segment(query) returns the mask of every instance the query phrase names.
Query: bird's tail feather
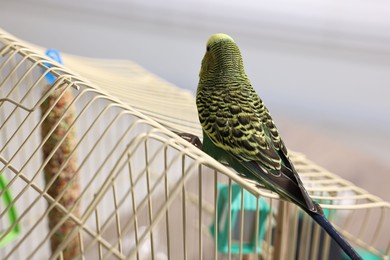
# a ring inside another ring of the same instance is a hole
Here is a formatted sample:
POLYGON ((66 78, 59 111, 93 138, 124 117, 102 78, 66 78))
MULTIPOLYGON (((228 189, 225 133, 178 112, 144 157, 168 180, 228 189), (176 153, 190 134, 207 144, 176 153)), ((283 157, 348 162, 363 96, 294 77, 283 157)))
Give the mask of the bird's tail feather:
POLYGON ((308 211, 307 212, 333 239, 352 260, 354 260, 363 259, 348 242, 340 235, 331 223, 327 220, 325 216, 312 212, 308 211))

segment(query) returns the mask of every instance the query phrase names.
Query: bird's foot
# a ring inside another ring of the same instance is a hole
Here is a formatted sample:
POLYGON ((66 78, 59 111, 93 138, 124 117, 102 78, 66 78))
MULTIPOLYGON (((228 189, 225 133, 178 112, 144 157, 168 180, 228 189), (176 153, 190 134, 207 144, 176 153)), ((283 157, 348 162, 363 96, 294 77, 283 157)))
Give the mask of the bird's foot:
POLYGON ((201 150, 202 150, 203 146, 203 145, 198 136, 188 133, 181 133, 175 132, 176 134, 193 145, 201 150))

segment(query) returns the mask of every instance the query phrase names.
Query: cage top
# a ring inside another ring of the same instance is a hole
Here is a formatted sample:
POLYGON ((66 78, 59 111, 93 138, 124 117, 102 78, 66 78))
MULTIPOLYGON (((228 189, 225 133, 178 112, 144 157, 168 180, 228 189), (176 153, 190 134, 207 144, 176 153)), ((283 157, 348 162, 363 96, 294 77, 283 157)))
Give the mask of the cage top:
MULTIPOLYGON (((76 88, 80 87, 93 89, 118 104, 124 109, 130 110, 137 116, 145 120, 181 145, 182 149, 203 163, 224 173, 235 181, 246 187, 252 193, 269 197, 278 197, 275 194, 259 188, 252 182, 238 176, 231 170, 220 164, 170 131, 185 132, 194 134, 200 137, 202 133, 198 119, 194 96, 190 92, 183 90, 159 78, 133 62, 124 60, 94 59, 61 53, 64 66, 52 61, 44 55, 45 49, 20 40, 0 29, 0 60, 11 53, 17 53, 22 57, 38 64, 45 73, 53 73, 76 88), (51 64, 50 68, 44 64, 51 64)), ((313 199, 320 199, 324 208, 347 209, 373 207, 383 207, 390 208, 390 204, 317 165, 306 158, 302 153, 291 152, 291 158, 301 176, 304 183, 313 199), (356 202, 345 206, 338 203, 327 204, 327 200, 337 201, 346 200, 352 200, 356 202)), ((17 101, 7 100, 0 96, 0 102, 7 101, 17 103, 17 101)), ((0 80, 0 90, 3 85, 0 80)), ((59 82, 57 87, 61 87, 59 82)))

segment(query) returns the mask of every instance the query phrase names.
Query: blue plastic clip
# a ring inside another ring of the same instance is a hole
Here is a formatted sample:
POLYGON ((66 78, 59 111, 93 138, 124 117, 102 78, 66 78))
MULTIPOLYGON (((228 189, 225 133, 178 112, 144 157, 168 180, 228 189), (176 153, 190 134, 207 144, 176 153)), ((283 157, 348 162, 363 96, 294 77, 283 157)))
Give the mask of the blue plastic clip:
MULTIPOLYGON (((59 64, 63 64, 63 62, 60 54, 58 50, 54 49, 49 49, 44 53, 53 60, 59 63, 59 64)), ((51 85, 55 82, 56 78, 52 73, 47 73, 45 76, 49 84, 51 85)), ((51 64, 45 63, 44 64, 45 66, 50 67, 51 67, 51 64)))

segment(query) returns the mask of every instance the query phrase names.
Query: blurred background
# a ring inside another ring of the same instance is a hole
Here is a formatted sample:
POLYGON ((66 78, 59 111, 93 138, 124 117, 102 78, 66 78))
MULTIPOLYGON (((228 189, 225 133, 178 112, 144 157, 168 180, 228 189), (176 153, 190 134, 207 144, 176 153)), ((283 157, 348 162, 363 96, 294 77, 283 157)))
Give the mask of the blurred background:
POLYGON ((241 48, 247 73, 257 91, 270 110, 288 147, 306 154, 308 158, 388 201, 390 197, 387 188, 390 177, 390 55, 390 3, 382 0, 347 0, 341 1, 319 0, 258 1, 244 0, 237 1, 215 0, 211 1, 147 0, 67 0, 0 0, 0 27, 23 40, 49 48, 56 48, 63 52, 89 57, 132 60, 162 78, 195 94, 200 66, 208 37, 214 33, 223 32, 232 36, 241 48))

